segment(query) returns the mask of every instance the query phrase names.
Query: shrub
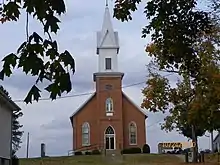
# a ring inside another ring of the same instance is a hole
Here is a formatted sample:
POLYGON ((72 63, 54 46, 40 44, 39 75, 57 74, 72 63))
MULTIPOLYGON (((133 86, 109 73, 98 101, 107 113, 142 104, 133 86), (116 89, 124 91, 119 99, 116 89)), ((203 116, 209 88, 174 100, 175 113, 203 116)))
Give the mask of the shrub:
POLYGON ((91 154, 94 155, 100 155, 102 153, 97 149, 94 150, 93 149, 91 154))
POLYGON ((91 155, 91 152, 87 151, 86 150, 85 155, 91 155))
POLYGON ((143 153, 150 153, 150 146, 148 144, 144 144, 142 150, 143 148, 143 153))
POLYGON ((76 150, 75 155, 83 155, 81 151, 77 151, 76 150))
POLYGON ((134 154, 141 153, 141 148, 137 147, 135 147, 131 148, 123 149, 121 152, 121 154, 134 154))

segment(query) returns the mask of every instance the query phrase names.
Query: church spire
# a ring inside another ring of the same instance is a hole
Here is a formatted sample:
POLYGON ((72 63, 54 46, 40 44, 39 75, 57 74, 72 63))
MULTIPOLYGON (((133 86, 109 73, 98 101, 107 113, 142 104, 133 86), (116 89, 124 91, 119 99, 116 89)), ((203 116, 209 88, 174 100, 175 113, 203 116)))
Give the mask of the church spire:
POLYGON ((111 36, 112 34, 110 33, 114 33, 114 32, 111 19, 111 15, 110 14, 108 4, 105 8, 104 19, 103 20, 102 29, 102 33, 106 33, 107 30, 110 34, 111 36))
POLYGON ((99 49, 105 48, 104 49, 108 48, 111 49, 115 49, 119 50, 118 35, 118 33, 114 31, 111 19, 111 17, 108 5, 108 0, 106 0, 106 5, 104 15, 102 27, 101 32, 100 30, 97 34, 97 54, 99 54, 99 49))

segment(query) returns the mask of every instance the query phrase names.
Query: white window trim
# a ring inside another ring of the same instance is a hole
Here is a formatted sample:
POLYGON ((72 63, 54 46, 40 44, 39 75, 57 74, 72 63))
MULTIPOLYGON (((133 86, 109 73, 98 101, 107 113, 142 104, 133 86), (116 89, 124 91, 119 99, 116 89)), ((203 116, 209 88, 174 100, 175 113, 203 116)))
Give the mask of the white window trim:
POLYGON ((129 123, 129 129, 128 127, 129 131, 129 145, 133 146, 131 145, 137 145, 137 126, 135 122, 133 121, 129 123), (135 135, 136 139, 136 143, 131 143, 131 136, 130 125, 133 124, 135 125, 135 134, 136 136, 135 135))
POLYGON ((110 57, 105 57, 104 60, 104 64, 106 72, 107 71, 112 71, 112 58, 110 57), (106 59, 110 59, 111 61, 111 66, 110 64, 111 69, 106 69, 106 59))
POLYGON ((113 116, 114 108, 114 103, 112 98, 110 97, 108 97, 105 101, 105 110, 106 114, 111 114, 111 112, 113 116), (107 111, 106 106, 106 102, 109 98, 110 99, 112 103, 112 110, 111 111, 107 111))
POLYGON ((111 135, 109 136, 114 136, 114 149, 105 149, 110 151, 111 150, 116 150, 116 133, 114 127, 111 125, 109 125, 109 126, 108 125, 104 131, 104 148, 106 144, 106 136, 111 135), (107 131, 108 127, 110 127, 113 129, 114 133, 115 134, 106 134, 106 129, 107 131))
POLYGON ((81 128, 82 144, 82 146, 90 146, 90 124, 88 122, 84 122, 81 128), (88 127, 88 143, 83 143, 84 139, 83 141, 83 128, 86 124, 88 127))

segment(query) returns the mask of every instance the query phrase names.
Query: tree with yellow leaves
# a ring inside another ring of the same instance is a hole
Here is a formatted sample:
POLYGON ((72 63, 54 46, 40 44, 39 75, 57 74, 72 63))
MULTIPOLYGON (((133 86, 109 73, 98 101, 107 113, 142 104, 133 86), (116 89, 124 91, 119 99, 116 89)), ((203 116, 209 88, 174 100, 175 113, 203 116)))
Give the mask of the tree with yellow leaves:
MULTIPOLYGON (((173 66, 166 67, 162 65, 163 59, 156 58, 149 66, 156 68, 160 71, 164 71, 178 73, 182 78, 177 82, 175 87, 171 87, 169 80, 156 72, 152 72, 152 68, 149 68, 149 78, 146 83, 146 86, 142 92, 144 96, 142 107, 152 112, 169 112, 169 115, 163 120, 165 121, 161 128, 167 131, 171 131, 175 129, 185 136, 192 139, 196 144, 194 152, 194 162, 196 162, 196 154, 198 150, 197 139, 198 136, 202 136, 207 131, 211 131, 220 128, 220 123, 218 119, 220 116, 219 110, 220 106, 220 68, 219 59, 220 61, 219 38, 219 26, 216 25, 210 33, 204 33, 199 36, 196 43, 193 47, 195 55, 197 54, 200 65, 196 79, 191 79, 186 70, 179 69, 173 69, 173 66)), ((146 48, 150 55, 155 54, 160 54, 160 49, 154 44, 152 44, 146 48)), ((178 66, 174 67, 178 68, 178 66)))

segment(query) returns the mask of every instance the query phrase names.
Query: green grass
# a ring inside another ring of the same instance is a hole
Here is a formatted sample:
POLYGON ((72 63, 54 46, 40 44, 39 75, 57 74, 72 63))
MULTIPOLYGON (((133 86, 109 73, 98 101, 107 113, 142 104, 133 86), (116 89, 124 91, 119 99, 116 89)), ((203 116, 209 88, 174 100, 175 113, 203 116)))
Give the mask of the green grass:
POLYGON ((205 154, 205 162, 214 162, 215 163, 219 161, 220 164, 220 154, 216 153, 214 154, 205 154))
POLYGON ((38 158, 20 159, 20 161, 19 165, 104 165, 108 164, 121 165, 134 165, 159 164, 165 164, 170 165, 176 163, 174 164, 179 164, 183 161, 181 159, 173 155, 169 155, 149 154, 136 154, 132 155, 124 155, 122 159, 115 157, 116 161, 114 161, 109 158, 104 158, 103 156, 97 155, 80 156, 64 157, 56 157, 38 158))

